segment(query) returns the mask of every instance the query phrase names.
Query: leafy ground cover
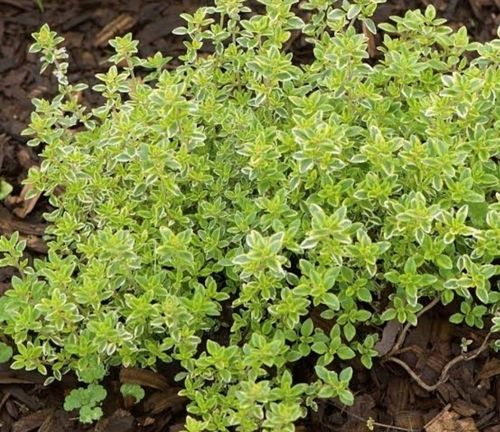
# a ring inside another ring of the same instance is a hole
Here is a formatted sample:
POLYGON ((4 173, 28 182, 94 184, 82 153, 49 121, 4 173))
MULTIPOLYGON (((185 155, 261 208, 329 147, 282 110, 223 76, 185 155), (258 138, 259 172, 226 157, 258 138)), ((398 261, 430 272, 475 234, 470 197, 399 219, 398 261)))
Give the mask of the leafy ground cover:
MULTIPOLYGON (((12 288, 3 299, 7 334, 12 335, 20 348, 13 366, 47 372, 47 365, 56 379, 70 369, 90 387, 70 394, 67 408, 82 408, 83 420, 100 416, 103 387, 95 387, 111 365, 148 367, 175 358, 187 370, 177 375, 184 383, 194 418, 188 422, 191 430, 221 430, 226 424, 242 424, 251 431, 262 421, 270 430, 284 429, 316 396, 351 405, 353 388, 363 388, 366 373, 379 353, 408 372, 422 389, 432 392, 443 388, 455 363, 469 363, 484 354, 497 304, 493 260, 497 254, 495 193, 497 189, 495 99, 498 84, 494 44, 481 49, 483 57, 471 66, 459 61, 468 44, 463 31, 451 37, 446 30, 421 32, 421 28, 440 25, 430 8, 424 15, 412 14, 386 32, 402 31, 403 39, 385 40, 389 54, 373 68, 365 66, 371 38, 358 36, 351 25, 344 31, 344 22, 365 16, 366 30, 374 29, 366 6, 329 14, 329 26, 339 33, 335 43, 322 37, 321 19, 303 30, 315 46, 315 60, 302 70, 281 52, 287 29, 295 31, 303 25, 283 8, 268 6, 282 28, 255 18, 238 41, 244 52, 231 52, 214 43, 219 62, 203 57, 197 67, 194 48, 182 60, 188 65, 160 75, 158 68, 168 60, 157 56, 145 62, 136 57, 136 45, 128 37, 115 40, 115 62, 124 65, 100 76, 95 90, 107 99, 91 120, 79 107, 65 76, 65 52, 55 50, 54 36, 45 28, 34 50, 59 57, 59 85, 68 102, 39 103, 31 127, 46 144, 43 166, 32 174, 24 202, 36 201, 41 191, 53 192, 49 204, 61 210, 53 211, 49 260, 20 261, 21 248, 30 246, 27 240, 3 242, 8 264, 19 269, 12 288), (458 354, 434 369, 438 376, 424 379, 413 371, 423 366, 405 357, 428 348, 430 340, 409 345, 409 324, 434 307, 441 308, 443 334, 459 331, 446 320, 480 329, 461 337, 458 354), (152 87, 136 79, 132 68, 149 68, 152 87), (156 106, 153 112, 140 109, 145 100, 156 106), (33 297, 33 307, 26 307, 26 293, 33 297), (73 133, 78 121, 88 130, 73 133), (128 101, 118 93, 134 91, 128 101), (131 136, 153 144, 140 146, 131 136), (206 76, 217 76, 220 81, 206 82, 206 76), (113 184, 102 183, 111 172, 113 184), (263 34, 260 44, 252 33, 263 34)), ((344 428, 376 426, 380 418, 352 413, 344 428)), ((196 35, 207 17, 194 14, 177 33, 196 35)), ((442 414, 453 423, 457 412, 469 421, 478 411, 465 416, 455 406, 442 414)), ((139 379, 122 373, 122 383, 147 385, 138 371, 139 379)), ((137 389, 124 388, 123 394, 137 400, 137 389)), ((219 29, 205 38, 230 37, 219 29)), ((400 408, 389 423, 401 424, 400 408)), ((195 35, 191 49, 200 43, 195 35)), ((372 403, 358 394, 356 400, 372 403)))

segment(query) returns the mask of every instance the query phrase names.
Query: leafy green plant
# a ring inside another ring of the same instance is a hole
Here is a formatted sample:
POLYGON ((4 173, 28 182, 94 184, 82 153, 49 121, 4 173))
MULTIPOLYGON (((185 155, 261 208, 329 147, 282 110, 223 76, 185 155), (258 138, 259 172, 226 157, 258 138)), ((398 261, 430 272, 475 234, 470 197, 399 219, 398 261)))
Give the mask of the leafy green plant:
POLYGON ((145 392, 143 388, 139 385, 135 384, 124 384, 120 386, 120 391, 124 397, 133 397, 136 403, 141 401, 144 397, 145 396, 145 392))
POLYGON ((67 54, 60 44, 63 40, 45 25, 36 35, 31 51, 41 54, 43 70, 51 66, 60 88, 53 100, 35 99, 30 125, 25 131, 31 146, 41 145, 42 165, 27 178, 33 194, 44 193, 54 209, 46 215, 48 256, 30 263, 22 256, 25 243, 16 236, 1 240, 2 264, 18 269, 11 288, 0 300, 0 317, 4 334, 12 338, 18 348, 12 367, 39 370, 52 381, 71 371, 88 387, 72 395, 67 409, 79 409, 83 421, 98 418, 103 392, 97 385, 113 365, 155 368, 158 362, 178 361, 184 369, 177 376, 189 401, 186 431, 291 431, 318 398, 336 398, 348 405, 354 400, 348 385, 357 378, 349 363, 355 356, 368 368, 372 366, 379 327, 390 320, 416 325, 418 312, 434 300, 462 305, 451 321, 498 331, 499 290, 493 281, 500 244, 499 143, 500 42, 471 43, 464 28, 454 33, 430 6, 424 13, 414 10, 383 25, 382 58, 373 66, 368 61, 368 37, 358 30, 360 21, 369 32, 377 31, 371 17, 379 0, 344 1, 339 9, 329 0, 301 1, 309 17, 306 23, 291 10, 296 0, 260 0, 266 13, 249 15, 244 1, 216 0, 214 5, 182 16, 187 23, 174 32, 187 38, 177 67, 164 67, 171 59, 158 54, 143 60, 131 35, 113 39, 111 65, 92 89, 102 95, 105 103, 91 110, 81 105, 79 95, 88 85, 67 81, 67 54), (315 58, 303 65, 286 50, 293 32, 309 42, 315 58), (291 370, 299 362, 315 365, 308 382, 294 382, 291 370), (88 389, 98 389, 98 399, 88 389))
POLYGON ((91 423, 100 418, 103 413, 100 404, 106 397, 106 390, 101 385, 91 384, 84 388, 74 389, 65 397, 64 408, 66 411, 79 410, 79 418, 82 423, 91 423))

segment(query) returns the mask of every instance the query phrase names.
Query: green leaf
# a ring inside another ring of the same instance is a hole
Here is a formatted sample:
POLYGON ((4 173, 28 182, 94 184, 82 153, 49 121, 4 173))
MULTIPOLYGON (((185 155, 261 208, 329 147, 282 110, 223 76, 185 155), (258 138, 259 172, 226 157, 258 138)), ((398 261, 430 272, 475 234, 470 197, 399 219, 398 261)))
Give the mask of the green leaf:
POLYGON ((436 259, 436 263, 440 268, 448 270, 452 269, 453 265, 451 258, 445 255, 439 255, 436 259))
POLYGON ((319 378, 324 381, 328 381, 330 373, 324 366, 315 366, 315 371, 318 377, 319 378))
POLYGON ((344 334, 347 340, 349 341, 353 340, 355 335, 356 335, 356 329, 351 323, 347 323, 343 328, 344 334))
POLYGON ((312 351, 313 351, 316 353, 321 355, 326 353, 328 349, 326 344, 323 342, 315 342, 311 347, 312 351))
POLYGON ((373 20, 369 18, 367 18, 362 21, 370 33, 375 34, 373 35, 377 34, 377 29, 375 24, 373 20))
POLYGON ((0 342, 0 363, 5 363, 11 359, 13 354, 13 351, 11 347, 3 342, 0 342))
POLYGON ((347 12, 347 19, 351 20, 357 16, 358 16, 361 11, 361 9, 359 5, 355 4, 351 4, 348 9, 347 12))
POLYGON ((463 315, 459 313, 456 313, 452 315, 449 320, 450 320, 450 322, 454 324, 459 324, 463 322, 464 316, 463 315))
POLYGON ((301 330, 301 335, 304 336, 309 336, 313 333, 314 329, 314 324, 312 320, 313 319, 308 318, 302 325, 301 330))
POLYGON ((425 11, 425 17, 429 20, 434 20, 436 16, 436 10, 434 6, 432 5, 428 5, 425 11))
POLYGON ((399 275, 397 272, 391 271, 393 272, 388 272, 384 274, 384 278, 390 282, 394 284, 398 284, 399 282, 399 275))
POLYGON ((322 298, 322 303, 326 305, 331 309, 335 311, 340 309, 340 304, 337 296, 331 293, 326 293, 322 298))
POLYGON ((354 404, 354 395, 348 390, 343 390, 339 392, 339 398, 342 403, 346 405, 351 406, 354 404))
POLYGON ((407 273, 412 273, 412 274, 416 273, 417 268, 416 263, 413 257, 411 257, 407 259, 407 260, 404 267, 404 272, 407 273))
POLYGON ((339 376, 339 379, 343 382, 347 384, 351 381, 353 374, 353 369, 350 367, 349 367, 342 370, 339 376))
POLYGON ((476 290, 476 294, 480 301, 486 304, 489 303, 489 291, 485 288, 477 288, 476 290))
POLYGON ((393 308, 389 308, 391 309, 388 309, 382 313, 381 318, 384 321, 390 321, 396 318, 396 315, 397 311, 393 308))
POLYGON ((355 357, 355 352, 350 348, 344 345, 337 350, 337 354, 339 358, 343 360, 347 360, 351 359, 355 357))
POLYGON ((7 182, 3 180, 0 180, 0 200, 2 200, 8 196, 13 190, 13 187, 7 182))

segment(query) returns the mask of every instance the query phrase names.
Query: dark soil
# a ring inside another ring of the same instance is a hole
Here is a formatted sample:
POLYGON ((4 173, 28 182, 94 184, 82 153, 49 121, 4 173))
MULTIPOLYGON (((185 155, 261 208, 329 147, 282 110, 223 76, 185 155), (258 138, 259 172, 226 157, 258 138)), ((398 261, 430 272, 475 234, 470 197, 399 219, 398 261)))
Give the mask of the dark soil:
MULTIPOLYGON (((131 31, 140 42, 140 53, 144 56, 159 51, 175 57, 183 50, 181 39, 170 34, 172 29, 182 23, 177 16, 182 12, 196 9, 204 0, 68 0, 64 1, 44 0, 44 12, 38 10, 35 0, 0 0, 0 177, 14 186, 14 191, 0 206, 0 235, 18 231, 26 238, 33 257, 46 251, 42 237, 44 225, 41 215, 47 205, 43 198, 26 200, 21 183, 30 167, 39 163, 35 152, 25 145, 26 139, 19 134, 28 124, 32 97, 51 96, 55 85, 49 77, 40 77, 38 58, 27 53, 31 40, 30 34, 46 22, 64 37, 71 56, 71 80, 89 81, 98 72, 106 68, 107 39, 131 31)), ((334 401, 322 401, 318 410, 296 430, 353 432, 376 431, 474 432, 500 432, 500 358, 485 350, 483 332, 450 325, 437 305, 423 315, 417 328, 409 331, 399 348, 395 337, 401 329, 388 325, 383 331, 382 344, 377 347, 385 356, 370 371, 355 365, 356 403, 347 409, 334 401), (467 354, 461 355, 460 343, 465 339, 472 341, 467 354), (369 418, 374 419, 370 430, 369 418)), ((70 376, 57 385, 43 386, 43 377, 33 373, 12 371, 5 365, 0 365, 0 432, 49 432, 91 430, 97 432, 178 431, 182 429, 185 401, 179 397, 171 382, 172 370, 159 373, 137 370, 116 371, 106 382, 109 396, 104 406, 105 418, 96 425, 85 428, 61 408, 64 395, 77 384, 70 376), (123 400, 117 391, 121 381, 140 383, 148 390, 146 400, 132 409, 129 400, 123 400)), ((480 41, 492 39, 500 22, 500 0, 393 0, 379 8, 376 20, 385 20, 389 15, 402 14, 408 9, 434 4, 440 15, 449 19, 453 27, 467 26, 473 38, 480 41)), ((8 288, 11 274, 7 268, 0 271, 0 295, 8 288)), ((308 56, 307 49, 295 43, 292 48, 298 56, 308 56)), ((87 103, 96 103, 89 94, 87 103)))

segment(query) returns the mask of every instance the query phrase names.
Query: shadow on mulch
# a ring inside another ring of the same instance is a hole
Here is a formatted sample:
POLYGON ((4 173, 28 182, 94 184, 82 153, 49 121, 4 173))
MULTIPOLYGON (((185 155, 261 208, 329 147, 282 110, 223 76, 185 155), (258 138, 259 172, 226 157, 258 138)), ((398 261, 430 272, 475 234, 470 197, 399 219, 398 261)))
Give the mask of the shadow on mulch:
MULTIPOLYGON (((19 134, 28 124, 32 98, 51 95, 55 83, 47 76, 40 76, 38 58, 27 53, 31 40, 30 34, 46 22, 64 37, 70 54, 70 80, 88 81, 105 68, 108 55, 107 40, 130 30, 140 42, 140 55, 145 56, 160 51, 174 57, 184 51, 180 38, 169 33, 182 22, 178 17, 181 12, 192 11, 204 2, 200 0, 107 0, 70 0, 63 2, 44 0, 44 12, 38 9, 34 0, 0 0, 0 176, 15 187, 11 195, 0 207, 0 235, 18 231, 26 238, 31 255, 38 256, 45 253, 46 247, 41 238, 45 226, 41 215, 49 206, 43 198, 25 199, 26 189, 20 185, 30 167, 39 163, 36 153, 25 145, 26 139, 19 134)), ((436 307, 423 315, 417 328, 407 332, 404 340, 396 341, 400 328, 388 326, 383 330, 382 344, 377 347, 386 356, 370 371, 355 363, 355 405, 347 409, 332 401, 321 402, 319 410, 296 430, 354 432, 377 431, 474 432, 500 432, 500 359, 483 349, 485 334, 479 331, 451 326, 436 307), (461 342, 464 338, 473 341, 469 353, 461 354, 461 342)), ((173 376, 170 371, 159 373, 137 370, 117 370, 107 381, 109 396, 104 406, 106 417, 95 426, 85 428, 61 408, 64 395, 77 384, 71 377, 48 387, 43 386, 43 378, 34 373, 14 371, 0 364, 0 432, 26 432, 31 431, 50 432, 91 430, 97 432, 167 431, 174 432, 182 429, 185 402, 165 376, 173 376), (127 382, 141 383, 147 390, 147 397, 142 403, 134 407, 120 396, 119 385, 127 382)), ((455 29, 465 24, 476 41, 492 40, 500 23, 500 0, 392 0, 380 7, 375 18, 381 22, 391 15, 401 15, 407 10, 434 4, 440 15, 448 19, 455 29)), ((0 294, 8 289, 12 271, 3 268, 0 272, 0 294)), ((301 58, 308 56, 307 48, 298 41, 290 48, 301 58)), ((86 103, 96 104, 95 96, 88 93, 86 103)))

